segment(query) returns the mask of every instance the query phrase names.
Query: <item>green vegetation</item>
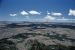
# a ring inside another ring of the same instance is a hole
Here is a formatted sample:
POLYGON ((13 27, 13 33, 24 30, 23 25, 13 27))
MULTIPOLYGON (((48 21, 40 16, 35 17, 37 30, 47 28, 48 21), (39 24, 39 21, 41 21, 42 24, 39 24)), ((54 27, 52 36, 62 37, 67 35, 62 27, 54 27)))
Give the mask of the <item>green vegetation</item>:
MULTIPOLYGON (((57 39, 61 41, 63 41, 63 39, 67 39, 67 37, 65 36, 67 35, 60 35, 58 34, 50 35, 48 32, 47 35, 38 34, 34 33, 22 33, 17 35, 16 35, 9 38, 5 38, 0 40, 0 50, 18 50, 16 47, 16 43, 15 43, 10 40, 7 39, 12 39, 10 38, 15 39, 16 39, 18 45, 18 43, 20 43, 24 42, 24 40, 28 38, 28 35, 32 35, 33 37, 39 35, 49 37, 53 39, 57 39)), ((29 48, 27 49, 29 50, 75 50, 75 46, 66 46, 58 44, 56 45, 46 45, 43 43, 36 41, 38 40, 33 40, 33 43, 32 43, 28 45, 32 47, 24 46, 29 48)), ((74 43, 75 41, 75 40, 71 39, 69 39, 67 40, 73 40, 74 43)))
POLYGON ((64 46, 59 44, 57 45, 50 45, 46 46, 45 44, 41 43, 39 43, 36 39, 33 45, 32 43, 32 47, 28 49, 31 50, 75 50, 75 47, 71 46, 67 47, 69 46, 64 46))
POLYGON ((15 47, 15 43, 13 43, 13 42, 6 39, 2 39, 1 41, 0 39, 0 50, 19 50, 15 47))
POLYGON ((68 37, 66 35, 56 34, 56 33, 52 35, 49 34, 51 33, 47 33, 47 35, 46 36, 51 38, 52 39, 56 39, 61 41, 68 40, 75 41, 75 39, 66 38, 68 37))

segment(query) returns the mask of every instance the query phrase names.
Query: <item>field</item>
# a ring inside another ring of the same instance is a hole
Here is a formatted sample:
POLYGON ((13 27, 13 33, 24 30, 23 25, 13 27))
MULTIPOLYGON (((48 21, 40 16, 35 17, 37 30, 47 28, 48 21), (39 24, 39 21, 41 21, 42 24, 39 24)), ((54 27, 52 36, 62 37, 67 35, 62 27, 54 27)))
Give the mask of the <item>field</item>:
POLYGON ((23 23, 8 23, 10 24, 6 23, 1 23, 0 26, 0 50, 75 50, 75 27, 72 22, 70 25, 68 22, 67 24, 61 23, 63 24, 59 23, 55 23, 57 24, 51 23, 39 23, 25 22, 27 23, 21 22, 23 23))

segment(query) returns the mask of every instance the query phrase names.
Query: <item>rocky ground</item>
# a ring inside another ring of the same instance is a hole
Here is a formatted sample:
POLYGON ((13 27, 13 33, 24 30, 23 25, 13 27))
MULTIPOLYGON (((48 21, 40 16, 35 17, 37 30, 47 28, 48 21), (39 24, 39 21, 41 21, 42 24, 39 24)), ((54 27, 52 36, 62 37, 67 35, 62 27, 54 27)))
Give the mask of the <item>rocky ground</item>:
POLYGON ((75 31, 74 33, 75 29, 68 28, 58 27, 42 27, 36 26, 38 28, 33 27, 35 26, 30 27, 24 27, 26 26, 20 27, 12 27, 14 28, 10 27, 6 27, 2 26, 4 27, 0 27, 0 50, 75 50, 75 31))

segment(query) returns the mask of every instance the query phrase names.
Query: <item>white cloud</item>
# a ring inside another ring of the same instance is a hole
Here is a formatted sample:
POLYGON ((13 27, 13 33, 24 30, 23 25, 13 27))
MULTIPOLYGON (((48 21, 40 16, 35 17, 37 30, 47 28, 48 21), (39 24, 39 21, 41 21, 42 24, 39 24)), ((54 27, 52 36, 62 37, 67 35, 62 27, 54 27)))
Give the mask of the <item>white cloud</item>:
POLYGON ((49 11, 47 14, 50 15, 49 11))
POLYGON ((61 16, 62 14, 63 13, 58 13, 52 12, 51 14, 54 16, 61 16))
POLYGON ((63 22, 75 23, 74 20, 75 22, 75 19, 71 19, 66 18, 62 19, 56 19, 55 23, 56 22, 63 22))
POLYGON ((63 19, 55 19, 58 20, 64 20, 62 21, 66 20, 64 21, 71 20, 75 20, 75 19, 69 19, 65 18, 63 19))
POLYGON ((18 14, 8 14, 11 16, 16 16, 18 14))
POLYGON ((40 15, 41 13, 33 10, 28 12, 31 14, 34 15, 40 15))
POLYGON ((66 18, 62 19, 56 19, 56 21, 61 22, 67 22, 75 23, 74 20, 75 22, 75 19, 69 19, 66 18))
POLYGON ((75 10, 70 9, 69 12, 69 14, 67 15, 71 15, 75 16, 75 10))
POLYGON ((51 13, 47 11, 47 15, 50 15, 51 13))
POLYGON ((68 19, 64 19, 66 18, 62 19, 55 19, 58 20, 70 20, 68 19))
POLYGON ((27 12, 23 10, 21 13, 21 15, 28 15, 28 13, 27 12))
POLYGON ((44 17, 43 21, 48 22, 52 20, 56 20, 54 19, 56 18, 49 15, 45 16, 47 17, 44 17))

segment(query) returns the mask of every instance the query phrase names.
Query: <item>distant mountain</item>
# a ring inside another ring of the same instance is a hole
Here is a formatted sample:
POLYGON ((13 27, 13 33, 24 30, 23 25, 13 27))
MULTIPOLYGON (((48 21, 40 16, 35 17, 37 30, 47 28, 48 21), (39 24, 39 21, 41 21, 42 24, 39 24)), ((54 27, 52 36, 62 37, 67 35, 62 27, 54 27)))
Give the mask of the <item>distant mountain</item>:
POLYGON ((75 26, 75 23, 63 22, 34 22, 22 21, 15 21, 17 22, 13 21, 0 21, 0 26, 4 25, 9 26, 30 26, 28 27, 35 26, 42 26, 46 27, 57 26, 55 27, 60 26, 66 27, 75 26))

